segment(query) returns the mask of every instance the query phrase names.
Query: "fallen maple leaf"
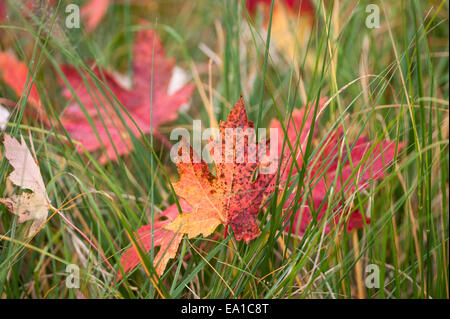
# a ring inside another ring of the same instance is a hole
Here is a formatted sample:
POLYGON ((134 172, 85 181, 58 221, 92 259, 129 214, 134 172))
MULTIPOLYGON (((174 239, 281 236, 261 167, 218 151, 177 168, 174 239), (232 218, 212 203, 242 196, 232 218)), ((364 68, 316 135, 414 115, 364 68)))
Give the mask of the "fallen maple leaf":
MULTIPOLYGON (((162 45, 156 33, 152 30, 139 31, 134 48, 134 59, 133 63, 134 85, 132 89, 126 88, 120 84, 112 73, 93 68, 94 75, 105 80, 105 85, 110 88, 113 93, 123 105, 137 124, 144 134, 155 130, 161 124, 176 119, 178 110, 188 101, 194 88, 192 84, 187 84, 172 94, 168 94, 168 88, 174 67, 174 59, 167 59, 162 45)), ((125 125, 111 103, 112 97, 106 98, 95 85, 90 77, 86 76, 89 85, 88 87, 77 70, 70 66, 63 66, 62 71, 89 115, 91 116, 94 125, 99 134, 100 140, 96 138, 94 131, 79 104, 74 102, 68 107, 61 118, 61 122, 72 138, 79 141, 87 151, 94 151, 104 145, 108 156, 103 155, 100 159, 100 163, 105 163, 108 158, 115 160, 119 156, 128 153, 132 147, 131 140, 126 125, 135 136, 140 136, 140 132, 126 113, 120 110, 125 121, 125 125)), ((73 98, 71 91, 66 87, 63 93, 69 99, 73 98)), ((77 150, 82 151, 81 146, 77 150)))
MULTIPOLYGON (((382 142, 371 150, 373 145, 364 134, 354 142, 347 141, 351 150, 349 157, 343 139, 343 131, 340 129, 328 135, 314 157, 307 166, 307 170, 310 174, 311 180, 304 183, 310 187, 305 203, 295 212, 294 223, 294 232, 302 235, 313 219, 312 211, 317 211, 317 221, 321 220, 327 210, 328 204, 327 199, 330 187, 337 175, 333 190, 334 194, 344 193, 348 198, 357 191, 361 191, 369 186, 371 181, 382 178, 387 168, 391 165, 394 158, 396 146, 395 142, 387 141, 382 142), (339 149, 342 145, 341 163, 342 167, 338 170, 339 158, 339 149), (369 150, 371 154, 364 158, 369 150)), ((289 140, 293 149, 289 147, 287 142, 284 146, 286 152, 290 153, 291 160, 296 160, 298 167, 302 167, 304 154, 308 137, 312 134, 313 141, 317 142, 317 124, 314 132, 310 132, 313 119, 313 104, 298 110, 294 110, 286 131, 289 140), (300 135, 297 148, 295 148, 298 135, 300 135)), ((343 216, 348 232, 355 228, 363 228, 365 223, 370 224, 370 217, 364 219, 360 211, 352 211, 345 214, 343 205, 340 200, 333 208, 334 218, 333 224, 338 224, 343 216)), ((295 203, 295 187, 285 204, 286 211, 295 203)), ((283 133, 279 120, 272 120, 271 127, 279 129, 283 133)), ((279 145, 280 153, 283 146, 283 134, 279 135, 279 145)), ((327 99, 320 99, 318 109, 322 108, 327 99)), ((293 174, 298 172, 296 166, 293 166, 293 174)), ((331 228, 327 223, 325 230, 329 232, 331 228)), ((303 195, 299 198, 298 203, 303 203, 303 195)), ((401 142, 398 146, 399 151, 402 147, 401 142)), ((287 173, 283 177, 286 182, 287 173)))
POLYGON ((5 156, 14 169, 8 178, 14 184, 24 189, 31 190, 32 193, 23 193, 19 195, 14 195, 10 198, 0 198, 0 202, 6 205, 10 212, 18 216, 18 223, 22 223, 29 220, 33 220, 28 236, 30 237, 37 233, 46 220, 50 206, 50 202, 47 196, 46 189, 38 166, 30 152, 22 136, 21 137, 21 144, 15 139, 6 134, 4 136, 5 156))
MULTIPOLYGON (((156 269, 158 276, 162 274, 169 259, 174 257, 183 234, 187 234, 189 239, 201 235, 208 237, 220 224, 224 224, 226 228, 230 225, 237 240, 243 240, 247 243, 258 236, 260 232, 256 218, 265 198, 274 191, 277 173, 267 174, 259 174, 254 181, 252 179, 256 170, 270 161, 278 162, 277 156, 269 156, 258 159, 253 164, 248 161, 251 151, 246 140, 243 149, 239 149, 235 146, 245 139, 246 129, 255 127, 253 122, 248 121, 242 96, 229 115, 226 121, 220 124, 220 131, 221 139, 211 139, 209 143, 212 157, 216 167, 216 176, 211 173, 207 164, 196 155, 190 147, 188 152, 180 154, 183 160, 177 164, 180 180, 173 185, 175 192, 180 198, 179 202, 182 212, 179 216, 176 205, 172 205, 156 218, 160 220, 164 216, 167 220, 157 222, 153 225, 146 225, 138 230, 137 237, 147 252, 152 248, 151 235, 153 229, 153 246, 160 246, 160 251, 155 258, 156 269), (236 133, 231 150, 226 147, 226 130, 239 128, 243 131, 236 133), (213 154, 214 146, 219 147, 222 151, 221 155, 213 154), (144 233, 148 233, 148 237, 143 237, 144 233), (226 158, 231 159, 229 163, 226 158), (167 251, 165 255, 160 254, 167 251)), ((141 261, 137 252, 134 246, 125 253, 121 259, 125 272, 135 267, 141 261)), ((269 143, 269 139, 264 142, 269 143)))
MULTIPOLYGON (((162 275, 169 260, 175 256, 182 238, 183 234, 164 229, 163 227, 167 225, 175 219, 178 215, 178 209, 176 204, 173 204, 160 214, 156 216, 154 223, 143 226, 137 231, 135 235, 137 242, 146 252, 150 252, 152 248, 156 248, 159 247, 159 251, 154 259, 155 269, 158 276, 162 275)), ((124 272, 125 273, 133 269, 141 262, 141 258, 134 244, 133 246, 125 252, 121 259, 124 272)), ((180 206, 183 211, 190 211, 190 208, 188 204, 181 200, 179 202, 180 206)), ((119 279, 122 277, 119 274, 119 279)))
MULTIPOLYGON (((210 147, 212 156, 215 166, 216 176, 211 173, 208 166, 203 160, 199 160, 191 148, 189 155, 183 152, 182 156, 189 156, 189 160, 185 159, 177 164, 180 180, 174 184, 175 193, 186 201, 192 208, 192 212, 184 212, 165 228, 173 231, 187 234, 190 239, 201 234, 205 237, 209 236, 220 224, 224 224, 226 228, 230 225, 237 240, 244 239, 247 243, 258 236, 260 232, 256 218, 264 198, 274 191, 277 174, 259 174, 255 180, 252 179, 256 171, 263 165, 268 165, 259 158, 252 162, 247 160, 252 152, 247 143, 248 139, 245 135, 245 130, 254 127, 253 122, 248 121, 242 96, 229 115, 226 121, 220 123, 221 145, 221 157, 214 153, 214 147, 210 147), (226 129, 242 129, 236 132, 232 150, 226 148, 226 129), (239 149, 235 146, 242 142, 244 147, 239 149)), ((210 146, 214 146, 217 140, 210 140, 210 146)), ((278 157, 270 159, 278 161, 278 157)))
MULTIPOLYGON (((47 123, 47 119, 37 90, 33 83, 30 89, 26 85, 29 71, 27 65, 23 61, 19 61, 13 53, 5 52, 0 52, 0 75, 3 81, 4 82, 13 89, 17 96, 25 95, 29 92, 26 91, 27 87, 30 90, 27 101, 41 120, 47 123)), ((30 75, 29 81, 31 81, 31 77, 30 75)))

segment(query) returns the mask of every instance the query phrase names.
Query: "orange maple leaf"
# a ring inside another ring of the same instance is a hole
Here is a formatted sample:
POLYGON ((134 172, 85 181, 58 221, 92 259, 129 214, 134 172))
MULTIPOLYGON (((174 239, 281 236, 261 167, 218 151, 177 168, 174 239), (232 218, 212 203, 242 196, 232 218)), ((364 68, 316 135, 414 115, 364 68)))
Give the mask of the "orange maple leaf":
MULTIPOLYGON (((211 153, 215 166, 216 176, 211 173, 208 166, 203 160, 199 160, 192 150, 189 155, 190 159, 177 164, 180 180, 174 184, 175 193, 186 201, 192 208, 192 212, 180 214, 166 229, 187 234, 190 239, 201 234, 205 237, 209 236, 220 224, 230 225, 237 240, 244 239, 247 243, 258 236, 260 232, 257 220, 257 216, 264 199, 274 191, 277 174, 260 174, 253 180, 254 176, 258 169, 268 164, 260 157, 253 161, 247 160, 258 147, 258 142, 253 149, 249 147, 249 138, 246 130, 254 127, 253 122, 248 121, 242 96, 229 115, 226 121, 220 123, 221 147, 222 151, 220 156, 214 153, 214 147, 210 147, 211 153), (227 129, 237 129, 232 142, 233 146, 231 149, 226 147, 227 142, 227 129), (236 148, 242 142, 243 148, 236 148)), ((278 163, 278 158, 273 157, 269 159, 278 163)), ((218 140, 210 140, 210 146, 218 140)), ((264 142, 269 143, 269 139, 264 142)))

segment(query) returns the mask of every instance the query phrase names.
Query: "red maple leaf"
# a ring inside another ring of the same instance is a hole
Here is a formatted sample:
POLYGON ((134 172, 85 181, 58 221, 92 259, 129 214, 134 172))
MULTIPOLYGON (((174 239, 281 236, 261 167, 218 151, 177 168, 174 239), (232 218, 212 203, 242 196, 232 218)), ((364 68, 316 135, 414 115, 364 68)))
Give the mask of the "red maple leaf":
MULTIPOLYGON (((188 101, 194 88, 192 84, 186 85, 173 94, 168 95, 168 87, 174 66, 174 59, 167 59, 162 45, 156 33, 152 30, 139 31, 134 47, 133 78, 134 85, 132 89, 125 88, 118 82, 112 74, 94 67, 93 72, 99 78, 104 80, 104 85, 109 88, 135 121, 144 134, 149 133, 163 123, 171 121, 177 118, 177 110, 188 101)), ((70 66, 63 66, 62 70, 69 83, 75 91, 76 95, 91 118, 100 138, 98 139, 81 106, 74 99, 65 112, 61 119, 63 125, 73 139, 78 140, 89 151, 98 150, 103 143, 108 156, 103 155, 100 159, 101 164, 109 159, 114 160, 120 155, 127 154, 133 146, 125 124, 135 136, 140 136, 139 131, 128 116, 120 109, 124 123, 111 102, 113 97, 103 94, 96 86, 92 78, 85 76, 89 85, 84 82, 83 78, 77 70, 70 66)), ((73 98, 70 88, 65 88, 64 95, 69 99, 73 98)))
MULTIPOLYGON (((371 181, 383 178, 386 170, 392 164, 396 149, 396 142, 385 141, 375 146, 369 141, 368 137, 363 135, 355 141, 347 141, 351 151, 349 157, 344 142, 342 129, 338 129, 327 136, 314 157, 310 159, 307 169, 312 179, 305 183, 311 189, 307 191, 306 198, 302 194, 297 203, 303 203, 295 214, 293 228, 295 233, 302 235, 313 219, 313 212, 317 212, 316 217, 317 222, 322 219, 328 208, 328 198, 330 187, 338 174, 333 190, 334 194, 344 194, 348 197, 355 192, 369 187, 371 181), (338 168, 339 160, 339 149, 342 149, 341 160, 341 169, 338 168)), ((285 151, 291 154, 291 158, 296 160, 299 168, 301 169, 305 150, 309 134, 313 134, 312 139, 317 142, 317 124, 315 130, 311 132, 313 117, 313 104, 298 110, 294 110, 286 128, 287 137, 292 145, 291 150, 286 142, 285 151), (298 134, 299 136, 297 147, 296 143, 298 134)), ((365 223, 370 223, 370 218, 364 219, 360 211, 344 212, 342 200, 333 206, 333 224, 338 224, 344 218, 348 232, 355 228, 363 228, 365 223)), ((273 120, 270 126, 279 130, 279 145, 280 153, 283 146, 283 132, 279 121, 273 120)), ((288 211, 295 202, 295 186, 286 203, 284 208, 288 211)), ((320 99, 318 109, 322 108, 327 99, 320 99)), ((297 166, 293 165, 293 174, 298 173, 297 166)), ((326 232, 330 231, 331 227, 327 223, 326 232)), ((398 146, 398 151, 402 148, 401 142, 398 146)), ((286 181, 287 174, 283 177, 286 181)))
MULTIPOLYGON (((174 60, 166 58, 164 49, 156 33, 152 29, 138 32, 136 43, 134 47, 134 60, 133 64, 134 78, 134 88, 130 89, 123 87, 112 74, 106 71, 101 71, 95 66, 92 70, 95 76, 103 80, 103 85, 109 88, 126 109, 144 134, 155 130, 161 124, 175 120, 177 116, 177 110, 189 100, 194 87, 191 83, 184 86, 172 94, 167 93, 174 67, 174 60)), ((98 139, 83 110, 74 98, 69 88, 65 87, 63 94, 73 101, 68 107, 61 118, 61 122, 72 138, 80 142, 88 152, 100 149, 103 144, 108 155, 102 155, 99 162, 104 163, 109 159, 114 160, 119 156, 129 153, 132 147, 131 140, 126 127, 136 136, 140 136, 140 131, 122 109, 120 117, 112 103, 113 99, 109 94, 104 94, 97 87, 91 77, 84 73, 85 82, 79 72, 73 67, 65 65, 61 68, 67 80, 75 92, 77 97, 92 120, 99 137, 98 139)), ((29 71, 27 65, 23 62, 18 60, 14 54, 0 51, 0 75, 5 83, 10 86, 19 97, 26 93, 26 82, 29 71)), ((49 127, 49 120, 40 100, 36 87, 32 85, 27 101, 42 121, 49 127)), ((80 144, 78 151, 83 150, 80 144)), ((64 81, 60 79, 61 83, 65 85, 64 81)))

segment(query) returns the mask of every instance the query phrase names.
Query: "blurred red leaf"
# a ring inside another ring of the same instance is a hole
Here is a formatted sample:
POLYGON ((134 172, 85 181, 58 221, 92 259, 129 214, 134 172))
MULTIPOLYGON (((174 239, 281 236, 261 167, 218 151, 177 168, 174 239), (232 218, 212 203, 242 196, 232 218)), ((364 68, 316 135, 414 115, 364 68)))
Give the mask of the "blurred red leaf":
MULTIPOLYGON (((333 193, 338 195, 342 192, 348 197, 356 191, 360 191, 368 187, 371 181, 383 178, 387 169, 392 163, 395 154, 396 142, 385 141, 375 146, 372 151, 373 143, 369 141, 368 137, 363 135, 355 141, 347 141, 351 151, 349 156, 343 140, 344 134, 341 128, 327 136, 324 143, 320 145, 315 156, 309 162, 307 169, 312 179, 304 183, 311 188, 303 204, 295 214, 294 221, 294 233, 302 235, 313 219, 312 211, 317 212, 317 221, 321 220, 327 210, 329 190, 336 176, 333 193), (341 161, 342 168, 338 169, 339 159, 338 152, 342 148, 341 161), (364 158, 370 152, 370 155, 364 158)), ((313 141, 317 144, 317 123, 314 132, 310 133, 313 119, 313 111, 314 103, 299 110, 294 110, 292 117, 288 122, 286 131, 293 150, 286 143, 284 151, 296 155, 290 157, 296 159, 299 168, 302 167, 304 154, 309 134, 313 134, 313 141), (297 150, 295 147, 298 135, 300 135, 297 150)), ((355 228, 364 228, 364 219, 360 211, 344 212, 342 201, 338 201, 337 205, 333 207, 334 219, 334 224, 338 224, 344 217, 347 230, 350 231, 355 228)), ((295 187, 284 206, 287 211, 294 203, 295 197, 295 187)), ((279 121, 273 120, 270 126, 283 132, 279 121)), ((279 134, 279 150, 283 147, 283 134, 279 134)), ((320 99, 318 109, 322 108, 327 99, 320 99)), ((304 198, 302 194, 297 202, 302 203, 304 198)), ((298 173, 297 169, 293 165, 293 174, 298 173)), ((331 229, 329 223, 326 227, 327 233, 331 229)), ((370 223, 370 218, 365 218, 366 224, 370 223)), ((402 144, 398 144, 398 150, 402 149, 402 144)))
MULTIPOLYGON (((149 133, 163 123, 177 119, 177 110, 185 104, 189 99, 193 90, 193 84, 186 85, 171 95, 167 93, 174 66, 174 59, 167 59, 162 45, 156 33, 152 29, 138 32, 136 43, 134 44, 133 79, 134 85, 132 89, 123 87, 116 79, 113 74, 95 67, 91 70, 97 77, 103 80, 103 84, 111 90, 137 124, 144 134, 149 133)), ((78 140, 89 152, 99 149, 103 142, 108 156, 104 155, 99 159, 102 164, 109 158, 114 161, 118 156, 129 153, 132 146, 131 139, 119 113, 122 115, 126 125, 136 137, 141 135, 129 116, 121 109, 117 110, 112 103, 113 99, 106 90, 102 93, 96 86, 92 78, 83 73, 88 84, 83 79, 79 72, 71 66, 63 66, 62 70, 69 83, 72 87, 85 110, 90 116, 101 140, 96 138, 94 131, 80 105, 75 100, 69 105, 61 119, 63 125, 73 139, 78 140)), ((72 92, 66 87, 62 93, 69 99, 73 99, 72 92)), ((61 80, 62 86, 65 83, 61 80)))

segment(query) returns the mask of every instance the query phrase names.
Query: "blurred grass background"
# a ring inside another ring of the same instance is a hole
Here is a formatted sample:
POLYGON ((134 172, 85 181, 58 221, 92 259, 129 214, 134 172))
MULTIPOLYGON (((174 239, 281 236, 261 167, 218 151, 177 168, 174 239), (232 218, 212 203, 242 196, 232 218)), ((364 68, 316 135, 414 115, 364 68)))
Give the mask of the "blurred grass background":
MULTIPOLYGON (((264 17, 247 15, 243 1, 172 0, 148 1, 121 0, 112 2, 105 17, 94 32, 88 33, 83 29, 68 29, 64 27, 65 5, 81 1, 61 1, 54 7, 43 2, 26 19, 21 1, 9 1, 9 17, 0 25, 0 47, 2 51, 12 50, 27 63, 49 118, 58 124, 58 117, 67 105, 56 80, 60 63, 68 63, 87 70, 92 63, 130 75, 134 37, 142 20, 157 29, 169 56, 174 57, 177 65, 188 72, 196 86, 189 109, 180 113, 177 121, 160 126, 160 132, 167 137, 173 128, 183 126, 190 128, 194 118, 209 124, 207 109, 211 81, 215 116, 224 121, 231 107, 243 92, 250 118, 264 128, 272 118, 286 119, 291 111, 319 97, 329 96, 332 101, 316 124, 323 134, 342 122, 356 136, 365 132, 373 142, 388 139, 404 144, 396 162, 384 179, 360 194, 354 205, 373 221, 364 229, 348 233, 336 230, 322 236, 321 228, 313 226, 300 238, 287 233, 281 215, 284 202, 273 196, 267 209, 260 213, 261 236, 247 244, 223 237, 223 225, 218 230, 219 238, 183 239, 177 259, 170 261, 163 277, 148 276, 141 266, 118 283, 114 274, 120 267, 120 257, 130 245, 129 234, 152 220, 152 216, 174 202, 168 182, 178 180, 175 164, 170 161, 168 149, 152 136, 138 136, 133 141, 135 151, 115 162, 100 166, 97 154, 78 154, 66 141, 69 137, 57 128, 51 129, 23 113, 27 97, 21 97, 6 130, 14 135, 31 133, 49 196, 54 205, 94 243, 101 255, 55 213, 42 231, 32 240, 26 239, 26 230, 4 206, 0 207, 0 297, 5 298, 368 298, 449 298, 448 237, 448 140, 449 126, 448 1, 372 1, 380 7, 380 28, 370 29, 365 26, 366 1, 315 1, 314 27, 307 35, 307 43, 298 44, 298 55, 292 58, 266 50, 267 35, 262 32, 264 17), (366 267, 371 263, 380 267, 381 288, 367 288, 364 284, 366 267), (68 264, 77 264, 81 270, 81 288, 69 290, 65 284, 68 264), (114 270, 102 261, 101 254, 107 257, 114 270)), ((0 168, 0 193, 6 194, 9 186, 4 182, 11 168, 3 157, 0 168)), ((18 100, 8 86, 0 81, 0 97, 18 100)), ((152 274, 151 254, 143 260, 152 274)), ((293 180, 301 186, 305 181, 294 175, 293 180)), ((317 144, 304 157, 313 156, 317 144)))

